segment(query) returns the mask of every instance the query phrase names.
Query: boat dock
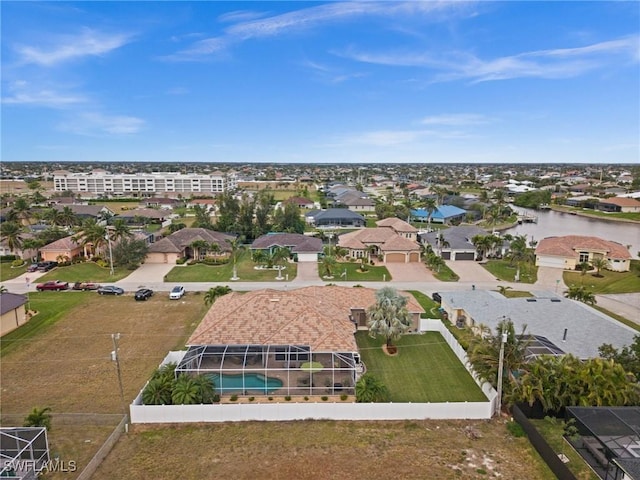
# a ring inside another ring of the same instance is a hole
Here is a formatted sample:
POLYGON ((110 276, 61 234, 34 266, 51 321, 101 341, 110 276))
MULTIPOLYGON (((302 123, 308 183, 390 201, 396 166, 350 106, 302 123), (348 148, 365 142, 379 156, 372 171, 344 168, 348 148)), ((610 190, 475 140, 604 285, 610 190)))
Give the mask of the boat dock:
POLYGON ((538 217, 534 215, 522 214, 517 216, 517 220, 518 224, 527 223, 537 223, 538 219, 538 217))

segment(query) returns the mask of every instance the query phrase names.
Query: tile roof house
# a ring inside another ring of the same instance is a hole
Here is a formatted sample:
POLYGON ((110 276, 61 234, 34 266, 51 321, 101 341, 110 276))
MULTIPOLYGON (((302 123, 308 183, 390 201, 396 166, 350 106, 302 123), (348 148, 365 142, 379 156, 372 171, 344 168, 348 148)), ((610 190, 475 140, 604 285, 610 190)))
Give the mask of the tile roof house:
POLYGON ((61 258, 66 258, 65 262, 81 256, 89 256, 89 250, 87 250, 79 243, 76 240, 77 235, 74 236, 68 236, 50 243, 44 246, 39 249, 40 254, 43 261, 60 261, 61 258))
POLYGON ((323 245, 321 239, 300 234, 292 233, 269 233, 258 238, 252 243, 250 247, 252 251, 263 250, 271 254, 276 247, 283 247, 289 249, 295 260, 302 262, 310 261, 313 262, 318 262, 318 254, 322 253, 323 249, 323 245))
POLYGON ((154 243, 150 246, 146 259, 147 263, 168 263, 175 264, 179 258, 194 258, 194 256, 204 257, 210 254, 227 254, 231 252, 231 248, 229 244, 235 237, 231 235, 202 228, 184 228, 154 243), (211 244, 218 244, 218 251, 214 252, 204 248, 195 248, 191 245, 198 241, 202 241, 211 244))
MULTIPOLYGON (((309 345, 313 351, 333 351, 354 352, 358 350, 354 335, 357 327, 366 327, 365 310, 375 303, 375 289, 334 286, 312 286, 293 290, 277 290, 267 289, 243 293, 233 292, 218 299, 205 316, 187 342, 187 346, 226 344, 234 345, 251 344, 263 345, 274 344, 309 345)), ((409 299, 407 307, 414 319, 414 329, 418 330, 420 314, 425 312, 412 295, 407 294, 409 299)))
POLYGON ((314 202, 308 198, 295 196, 294 197, 290 197, 283 201, 283 203, 287 204, 291 203, 296 205, 300 208, 302 209, 306 209, 313 208, 314 206, 314 202))
POLYGON ((64 204, 55 204, 50 207, 60 212, 61 212, 66 208, 70 208, 77 217, 81 218, 94 218, 98 219, 105 215, 113 216, 114 212, 104 205, 100 205, 64 204))
POLYGON ((363 227, 366 223, 365 219, 359 214, 343 208, 330 208, 332 209, 320 210, 312 210, 305 214, 305 218, 308 223, 320 228, 358 228, 363 227))
POLYGON ((618 243, 591 236, 570 235, 558 237, 548 237, 540 241, 535 250, 536 260, 536 266, 560 268, 571 270, 575 269, 580 263, 590 262, 599 257, 605 258, 608 262, 608 269, 615 271, 629 271, 631 255, 626 247, 618 243))
POLYGON ((0 294, 0 336, 1 336, 17 328, 28 321, 25 305, 29 302, 26 296, 7 292, 4 292, 0 294))
POLYGON ((476 226, 454 226, 449 228, 426 233, 420 235, 421 241, 431 245, 434 251, 439 251, 442 258, 446 260, 478 260, 480 254, 471 240, 477 235, 488 235, 488 232, 476 226), (440 236, 442 240, 442 246, 439 246, 440 236))
POLYGON ((395 218, 388 218, 376 222, 377 228, 367 228, 338 236, 338 245, 349 250, 348 256, 355 259, 368 258, 375 256, 382 257, 383 263, 407 263, 420 262, 420 247, 417 241, 417 229, 401 219, 395 218))
POLYGON ((610 212, 640 212, 640 201, 633 198, 621 197, 611 197, 613 198, 600 199, 596 207, 599 210, 610 212))

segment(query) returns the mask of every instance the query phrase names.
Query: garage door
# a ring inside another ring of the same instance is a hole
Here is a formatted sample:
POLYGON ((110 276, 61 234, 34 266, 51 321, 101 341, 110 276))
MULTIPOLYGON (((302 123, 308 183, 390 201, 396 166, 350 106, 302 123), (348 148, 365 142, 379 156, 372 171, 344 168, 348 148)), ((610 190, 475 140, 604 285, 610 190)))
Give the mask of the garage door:
POLYGON ((420 254, 417 252, 412 252, 414 253, 410 253, 409 260, 409 262, 415 263, 420 262, 420 254))
POLYGON ((565 260, 563 257, 547 256, 540 256, 540 255, 536 257, 536 265, 541 267, 564 268, 565 264, 565 260))
POLYGON ((155 263, 153 264, 161 263, 165 263, 165 260, 166 254, 157 252, 151 252, 153 253, 148 253, 145 260, 145 263, 155 263))
POLYGON ((298 258, 298 262, 317 262, 318 260, 318 255, 315 253, 298 253, 297 258, 298 258))
POLYGON ((386 255, 385 260, 388 263, 405 263, 405 254, 401 253, 390 253, 386 255))
POLYGON ((475 256, 476 255, 472 252, 456 252, 455 254, 455 258, 454 258, 456 261, 469 260, 473 261, 475 256))
POLYGON ((441 257, 445 260, 450 260, 451 256, 451 252, 447 251, 448 252, 442 252, 441 257))

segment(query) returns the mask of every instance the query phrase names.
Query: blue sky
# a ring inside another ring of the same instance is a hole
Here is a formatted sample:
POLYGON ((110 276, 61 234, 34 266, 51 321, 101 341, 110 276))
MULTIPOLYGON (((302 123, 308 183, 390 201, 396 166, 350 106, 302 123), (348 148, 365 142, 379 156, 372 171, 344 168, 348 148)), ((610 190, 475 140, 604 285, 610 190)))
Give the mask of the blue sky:
POLYGON ((375 163, 533 162, 640 163, 640 2, 438 2, 434 1, 322 2, 2 2, 2 161, 168 161, 318 163, 344 162, 375 163))

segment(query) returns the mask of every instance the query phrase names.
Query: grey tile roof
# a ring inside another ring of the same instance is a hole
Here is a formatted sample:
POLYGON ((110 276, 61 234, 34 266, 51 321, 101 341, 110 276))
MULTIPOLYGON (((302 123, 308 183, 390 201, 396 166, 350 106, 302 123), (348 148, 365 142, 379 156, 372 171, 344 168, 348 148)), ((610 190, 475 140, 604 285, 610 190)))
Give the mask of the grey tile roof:
POLYGON ((478 227, 472 226, 461 226, 459 227, 453 227, 437 231, 430 232, 425 234, 421 234, 421 239, 422 239, 434 247, 437 243, 437 237, 439 233, 442 233, 443 238, 449 245, 448 249, 455 250, 475 250, 475 247, 471 241, 472 238, 477 235, 488 235, 488 232, 478 227))
POLYGON ((321 239, 300 234, 290 233, 270 233, 262 236, 256 239, 251 245, 251 249, 267 249, 275 246, 286 247, 290 248, 292 253, 300 253, 304 252, 315 253, 319 253, 323 251, 323 245, 321 239))
POLYGON ((5 292, 0 295, 0 315, 4 315, 4 314, 13 310, 27 303, 27 298, 25 295, 15 294, 9 292, 5 292))
POLYGON ((606 342, 618 348, 631 344, 637 332, 592 308, 579 302, 561 297, 551 292, 530 292, 534 295, 535 302, 527 298, 507 298, 497 292, 478 290, 474 291, 439 292, 442 299, 442 306, 451 314, 453 309, 461 309, 478 324, 484 324, 494 331, 499 322, 505 317, 509 318, 513 321, 516 332, 520 333, 525 324, 527 333, 544 336, 564 351, 580 358, 594 358, 599 356, 598 347, 606 342), (567 328, 566 340, 562 339, 567 328))

